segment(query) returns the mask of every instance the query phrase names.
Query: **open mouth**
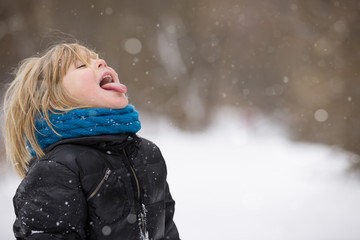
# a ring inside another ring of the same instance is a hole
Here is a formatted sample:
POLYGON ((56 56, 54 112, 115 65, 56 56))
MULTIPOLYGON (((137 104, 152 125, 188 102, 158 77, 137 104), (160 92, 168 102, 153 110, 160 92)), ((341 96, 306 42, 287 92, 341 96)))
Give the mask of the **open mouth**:
POLYGON ((103 76, 100 82, 100 87, 102 87, 107 84, 112 83, 114 82, 112 76, 109 74, 107 74, 103 76))
POLYGON ((127 91, 127 90, 126 86, 118 82, 115 82, 112 75, 109 73, 105 73, 102 77, 99 84, 100 86, 103 90, 114 91, 122 93, 126 93, 127 91))

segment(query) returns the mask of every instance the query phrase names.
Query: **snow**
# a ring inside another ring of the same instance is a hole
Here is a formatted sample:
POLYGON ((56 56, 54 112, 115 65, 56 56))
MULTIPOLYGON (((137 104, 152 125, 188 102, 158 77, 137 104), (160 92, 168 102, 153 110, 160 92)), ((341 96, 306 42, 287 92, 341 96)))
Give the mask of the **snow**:
POLYGON ((142 135, 154 141, 160 148, 167 162, 168 170, 168 179, 173 197, 176 201, 175 220, 183 239, 194 239, 261 240, 265 239, 288 240, 306 239, 311 240, 360 239, 360 207, 358 203, 360 199, 360 182, 356 181, 348 172, 348 155, 328 146, 304 143, 295 143, 288 140, 284 131, 277 126, 262 119, 247 121, 241 115, 237 115, 233 109, 222 109, 217 115, 211 127, 207 132, 194 134, 181 132, 171 127, 166 120, 154 124, 155 121, 144 121, 142 135))
MULTIPOLYGON (((289 141, 284 130, 280 127, 261 118, 246 118, 232 109, 221 109, 215 117, 211 126, 207 131, 199 133, 182 132, 171 126, 170 121, 165 119, 153 119, 142 115, 142 128, 140 135, 153 141, 159 146, 166 160, 168 169, 168 180, 172 194, 176 202, 175 220, 182 239, 272 240, 323 240, 351 240, 360 239, 360 205, 360 183, 348 171, 348 155, 334 148, 318 144, 298 143, 289 141)), ((12 174, 9 174, 2 179, 0 186, 2 213, 0 217, 0 239, 14 239, 11 232, 14 217, 11 199, 20 180, 12 174)))

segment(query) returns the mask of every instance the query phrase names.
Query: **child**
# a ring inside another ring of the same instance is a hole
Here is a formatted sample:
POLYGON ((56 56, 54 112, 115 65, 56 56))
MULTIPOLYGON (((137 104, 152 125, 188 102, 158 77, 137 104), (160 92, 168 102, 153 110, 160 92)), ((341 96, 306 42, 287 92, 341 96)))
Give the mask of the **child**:
POLYGON ((173 221, 174 205, 166 179, 166 165, 158 147, 151 142, 135 135, 140 128, 138 115, 133 106, 128 104, 125 85, 121 84, 117 73, 111 68, 96 53, 77 43, 55 45, 42 55, 24 60, 18 69, 15 78, 6 93, 5 102, 6 150, 17 172, 23 179, 16 192, 14 203, 16 218, 13 229, 16 239, 127 239, 179 239, 178 231, 173 221))

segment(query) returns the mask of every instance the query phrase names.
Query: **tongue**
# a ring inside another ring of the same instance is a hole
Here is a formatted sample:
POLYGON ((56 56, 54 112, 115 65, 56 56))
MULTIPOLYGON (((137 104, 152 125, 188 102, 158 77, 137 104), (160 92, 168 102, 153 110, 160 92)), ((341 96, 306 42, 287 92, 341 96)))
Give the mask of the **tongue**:
POLYGON ((125 85, 118 83, 108 83, 103 85, 100 87, 106 90, 112 90, 122 93, 126 93, 127 91, 127 87, 125 85))

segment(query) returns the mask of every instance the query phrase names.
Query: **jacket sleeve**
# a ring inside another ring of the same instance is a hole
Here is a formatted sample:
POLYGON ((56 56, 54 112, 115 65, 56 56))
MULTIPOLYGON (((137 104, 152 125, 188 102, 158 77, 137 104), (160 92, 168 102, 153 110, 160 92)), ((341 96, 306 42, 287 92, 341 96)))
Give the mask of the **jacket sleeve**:
POLYGON ((22 181, 17 190, 13 200, 15 210, 16 218, 13 228, 16 239, 24 240, 27 239, 45 240, 60 239, 85 239, 85 225, 87 217, 87 208, 85 196, 83 195, 78 176, 71 170, 67 167, 54 161, 43 160, 34 164, 23 181, 22 181))
POLYGON ((176 226, 173 220, 174 213, 175 209, 175 202, 173 199, 169 190, 169 186, 167 182, 166 184, 165 199, 166 208, 165 223, 165 239, 177 240, 181 239, 179 238, 179 234, 176 226))

